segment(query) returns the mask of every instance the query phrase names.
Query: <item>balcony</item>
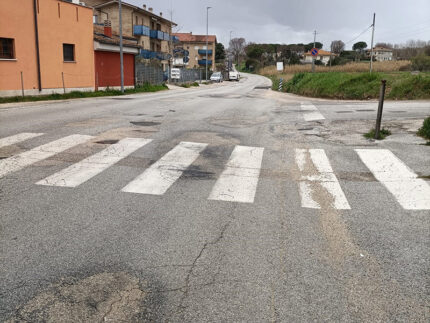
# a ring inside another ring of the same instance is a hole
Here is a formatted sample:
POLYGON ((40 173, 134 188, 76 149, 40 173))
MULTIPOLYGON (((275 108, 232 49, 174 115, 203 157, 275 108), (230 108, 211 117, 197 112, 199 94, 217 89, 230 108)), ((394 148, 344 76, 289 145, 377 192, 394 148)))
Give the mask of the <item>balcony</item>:
POLYGON ((142 25, 134 25, 133 28, 133 34, 137 36, 150 36, 150 31, 149 27, 142 25))
POLYGON ((167 53, 157 52, 152 51, 148 50, 141 49, 140 54, 139 56, 145 59, 152 59, 165 60, 169 60, 171 56, 171 55, 167 53))
POLYGON ((213 54, 213 51, 211 50, 199 49, 198 52, 198 54, 202 55, 206 55, 206 52, 209 56, 213 54))
POLYGON ((162 31, 154 30, 150 30, 150 37, 154 39, 164 40, 164 33, 162 31))
MULTIPOLYGON (((202 60, 198 60, 198 64, 200 65, 204 65, 205 67, 206 63, 206 60, 204 59, 202 60)), ((207 63, 207 65, 212 65, 212 60, 208 60, 207 63)))

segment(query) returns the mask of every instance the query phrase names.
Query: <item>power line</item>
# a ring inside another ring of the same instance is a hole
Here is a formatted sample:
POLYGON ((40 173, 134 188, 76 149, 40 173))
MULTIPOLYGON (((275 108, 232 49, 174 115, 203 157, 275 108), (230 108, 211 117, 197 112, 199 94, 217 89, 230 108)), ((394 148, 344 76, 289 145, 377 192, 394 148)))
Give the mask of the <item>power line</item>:
POLYGON ((365 30, 357 36, 349 41, 344 43, 346 44, 344 45, 346 45, 356 40, 366 33, 368 31, 374 26, 372 25, 370 26, 365 30))

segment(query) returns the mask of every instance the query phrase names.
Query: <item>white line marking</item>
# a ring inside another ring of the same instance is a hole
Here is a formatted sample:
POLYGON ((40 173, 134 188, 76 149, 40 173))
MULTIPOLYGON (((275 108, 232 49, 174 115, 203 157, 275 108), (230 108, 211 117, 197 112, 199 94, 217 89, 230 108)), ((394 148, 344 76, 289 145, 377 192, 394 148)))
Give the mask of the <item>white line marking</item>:
POLYGON ((301 110, 305 112, 303 115, 303 116, 306 122, 307 121, 324 120, 325 118, 319 111, 315 105, 311 104, 307 104, 301 103, 301 110))
POLYGON ((313 199, 312 194, 312 182, 317 183, 327 190, 327 191, 333 198, 334 209, 350 209, 350 206, 335 175, 325 152, 323 149, 296 149, 295 159, 300 171, 302 174, 301 180, 299 183, 299 190, 301 198, 301 206, 307 208, 313 208, 320 209, 320 204, 313 199), (304 175, 305 169, 306 152, 309 151, 310 156, 310 160, 318 172, 318 175, 304 175))
POLYGON ((37 137, 43 135, 43 133, 21 133, 19 134, 3 138, 0 139, 0 148, 3 147, 15 144, 29 139, 37 137))
POLYGON ((236 146, 232 153, 224 171, 222 173, 216 183, 209 197, 210 200, 219 200, 235 202, 253 203, 258 183, 262 161, 264 148, 256 147, 236 146))
POLYGON ((69 187, 76 187, 94 177, 140 148, 152 141, 152 140, 140 138, 125 138, 103 150, 63 170, 36 183, 38 185, 69 187))
POLYGON ((134 180, 121 190, 124 192, 158 195, 163 195, 169 188, 182 174, 198 157, 201 151, 203 151, 208 144, 187 142, 182 142, 165 155, 134 180))
POLYGON ((48 158, 54 155, 64 151, 70 148, 85 142, 93 138, 92 136, 82 135, 71 135, 38 147, 33 149, 11 157, 6 159, 0 160, 0 178, 1 178, 10 173, 18 171, 25 167, 48 158))
POLYGON ((418 179, 416 174, 390 151, 385 149, 355 149, 361 159, 373 174, 377 180, 381 182, 394 196, 403 208, 409 210, 430 210, 430 185, 422 179, 418 179))

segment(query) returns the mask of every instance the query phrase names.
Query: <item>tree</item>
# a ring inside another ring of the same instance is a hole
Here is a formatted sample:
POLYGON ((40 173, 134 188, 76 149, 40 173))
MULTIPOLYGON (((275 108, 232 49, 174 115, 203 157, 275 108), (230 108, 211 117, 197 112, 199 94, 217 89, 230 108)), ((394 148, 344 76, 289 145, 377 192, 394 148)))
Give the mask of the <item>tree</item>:
POLYGON ((232 38, 229 44, 229 49, 232 54, 234 57, 238 65, 239 65, 241 56, 243 56, 245 52, 244 50, 246 42, 244 38, 232 38))
MULTIPOLYGON (((314 43, 312 43, 314 42, 310 43, 306 45, 304 45, 305 49, 306 53, 307 52, 314 48, 314 43)), ((323 44, 319 42, 315 42, 315 48, 320 49, 322 49, 323 48, 323 44)))
POLYGON ((225 54, 225 49, 223 44, 221 43, 217 43, 216 45, 215 56, 215 60, 221 60, 225 59, 226 55, 225 54))
POLYGON ((336 41, 332 41, 331 46, 331 52, 336 54, 340 54, 344 49, 345 47, 345 43, 343 41, 339 40, 334 40, 336 41))
POLYGON ((367 43, 362 41, 355 43, 352 48, 356 51, 361 52, 366 48, 367 48, 367 43))
POLYGON ((265 53, 263 46, 256 44, 251 44, 247 46, 245 50, 248 57, 252 59, 261 60, 262 55, 265 53))

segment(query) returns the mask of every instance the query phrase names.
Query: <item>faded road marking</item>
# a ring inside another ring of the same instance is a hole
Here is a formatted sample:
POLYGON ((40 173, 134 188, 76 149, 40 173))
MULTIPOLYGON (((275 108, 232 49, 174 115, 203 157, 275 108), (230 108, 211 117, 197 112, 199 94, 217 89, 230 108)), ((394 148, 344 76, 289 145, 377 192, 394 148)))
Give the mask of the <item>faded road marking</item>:
POLYGON ((122 189, 123 192, 158 195, 163 195, 169 188, 182 174, 198 157, 201 151, 203 151, 208 144, 188 142, 181 142, 158 161, 148 168, 148 169, 122 189))
POLYGON ((302 175, 299 184, 299 190, 301 198, 301 206, 307 208, 313 208, 318 209, 320 208, 320 204, 312 198, 313 188, 312 189, 313 183, 316 183, 323 187, 333 198, 334 208, 344 210, 351 209, 337 178, 323 149, 296 149, 295 154, 296 163, 302 175), (305 175, 306 171, 305 168, 308 151, 310 156, 310 160, 318 173, 317 175, 305 175))
POLYGON ((67 187, 76 187, 94 177, 140 148, 153 141, 149 139, 137 138, 125 138, 103 150, 63 170, 36 183, 39 185, 56 186, 67 187))
POLYGON ((386 149, 355 149, 361 159, 373 174, 377 180, 381 182, 393 195, 403 208, 409 210, 430 210, 430 185, 421 179, 418 179, 416 174, 390 151, 386 149))
POLYGON ((236 146, 232 153, 224 171, 222 173, 216 183, 209 197, 210 200, 219 200, 235 202, 253 203, 258 183, 262 161, 264 148, 240 146, 236 146))
POLYGON ((301 110, 304 112, 303 115, 305 121, 309 121, 324 120, 325 118, 319 111, 315 105, 311 104, 307 104, 301 103, 301 110))
POLYGON ((0 178, 10 173, 18 171, 25 167, 53 156, 54 155, 64 151, 71 148, 75 146, 83 143, 93 138, 92 136, 84 135, 71 135, 60 139, 19 154, 3 160, 0 160, 0 178))
POLYGON ((18 143, 23 141, 43 135, 45 133, 21 133, 19 134, 3 138, 0 139, 0 148, 18 143))

